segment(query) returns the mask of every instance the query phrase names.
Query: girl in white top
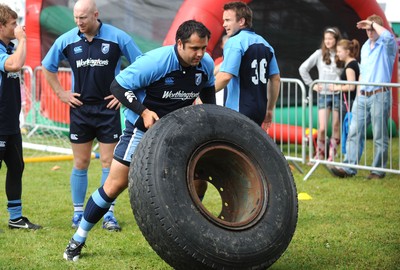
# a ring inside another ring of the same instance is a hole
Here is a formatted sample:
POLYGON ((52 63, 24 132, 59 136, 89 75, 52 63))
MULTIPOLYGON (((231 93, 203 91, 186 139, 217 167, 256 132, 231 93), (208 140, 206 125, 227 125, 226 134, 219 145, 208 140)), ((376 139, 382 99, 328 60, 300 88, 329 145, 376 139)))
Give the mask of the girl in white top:
MULTIPOLYGON (((340 61, 336 55, 336 44, 341 38, 341 33, 337 27, 329 27, 324 31, 320 49, 316 50, 299 68, 299 72, 305 84, 311 86, 313 80, 309 73, 312 68, 316 67, 318 71, 318 80, 339 80, 339 77, 342 72, 344 64, 340 61)), ((318 92, 317 96, 318 104, 318 134, 316 154, 314 159, 326 159, 325 152, 326 147, 325 142, 327 127, 331 112, 332 110, 332 134, 330 142, 329 160, 332 160, 336 152, 336 149, 340 142, 340 97, 339 92, 333 92, 329 90, 329 84, 320 84, 314 84, 313 90, 318 92)))

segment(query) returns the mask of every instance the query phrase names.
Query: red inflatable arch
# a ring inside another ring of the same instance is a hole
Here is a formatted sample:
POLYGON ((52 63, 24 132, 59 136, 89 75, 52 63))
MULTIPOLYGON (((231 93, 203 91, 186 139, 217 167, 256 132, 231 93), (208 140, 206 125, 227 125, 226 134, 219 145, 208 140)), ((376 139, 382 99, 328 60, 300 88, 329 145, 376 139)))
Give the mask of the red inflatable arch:
MULTIPOLYGON (((173 44, 175 43, 175 34, 178 27, 184 20, 195 19, 204 23, 207 28, 211 31, 212 35, 207 50, 211 55, 224 31, 222 25, 223 5, 231 0, 205 0, 201 1, 195 0, 188 0, 183 2, 164 40, 164 45, 173 44)), ((385 15, 376 0, 344 0, 344 3, 351 7, 356 12, 359 17, 364 19, 373 14, 376 14, 382 17, 384 21, 384 25, 387 29, 391 29, 385 15)), ((393 119, 397 126, 399 125, 398 104, 398 89, 393 89, 392 93, 393 99, 392 114, 393 119)), ((398 82, 398 62, 395 61, 392 78, 392 82, 398 82)), ((243 1, 243 2, 248 3, 252 2, 251 0, 243 1)))
POLYGON ((33 69, 36 67, 41 65, 41 48, 40 25, 40 15, 42 4, 42 0, 26 0, 26 14, 25 21, 27 36, 27 54, 26 61, 25 65, 29 66, 33 69))
MULTIPOLYGON (((187 0, 183 2, 174 19, 163 43, 164 45, 175 44, 175 34, 178 27, 183 21, 190 19, 195 19, 203 22, 212 34, 207 51, 212 54, 224 31, 222 24, 223 5, 231 0, 205 0, 201 1, 195 0, 187 0)), ((40 22, 40 14, 42 7, 42 0, 26 0, 26 18, 27 40, 27 58, 26 65, 33 69, 41 64, 41 51, 40 22)), ((376 14, 382 17, 386 28, 391 29, 385 15, 380 7, 375 0, 342 0, 348 6, 361 18, 365 18, 372 14, 376 14)), ((393 89, 393 119, 397 126, 399 125, 398 104, 398 89, 393 89)), ((396 60, 392 78, 392 82, 398 82, 398 63, 396 60)), ((251 0, 244 0, 245 3, 251 3, 251 0)))
MULTIPOLYGON (((208 45, 207 50, 210 54, 214 49, 222 35, 224 31, 222 24, 223 5, 226 3, 231 2, 230 0, 207 0, 199 1, 193 0, 184 1, 177 14, 164 40, 163 45, 168 45, 175 44, 175 39, 176 31, 181 23, 185 21, 190 19, 194 19, 202 22, 212 33, 211 38, 208 45)), ((252 1, 248 0, 243 2, 248 3, 252 1)))

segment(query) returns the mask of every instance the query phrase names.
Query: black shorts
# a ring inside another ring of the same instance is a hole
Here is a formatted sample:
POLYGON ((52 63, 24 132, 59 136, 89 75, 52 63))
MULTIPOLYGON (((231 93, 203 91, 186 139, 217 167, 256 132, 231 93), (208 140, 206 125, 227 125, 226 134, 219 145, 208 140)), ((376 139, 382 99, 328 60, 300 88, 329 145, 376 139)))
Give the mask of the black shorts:
POLYGON ((113 143, 118 141, 121 134, 121 119, 120 110, 108 109, 106 108, 107 103, 90 105, 85 104, 79 107, 74 108, 70 108, 70 143, 85 143, 94 140, 96 137, 99 142, 106 143, 113 143))
POLYGON ((16 134, 8 135, 0 135, 0 169, 3 159, 7 164, 7 162, 11 162, 14 164, 23 160, 22 138, 20 133, 16 134))

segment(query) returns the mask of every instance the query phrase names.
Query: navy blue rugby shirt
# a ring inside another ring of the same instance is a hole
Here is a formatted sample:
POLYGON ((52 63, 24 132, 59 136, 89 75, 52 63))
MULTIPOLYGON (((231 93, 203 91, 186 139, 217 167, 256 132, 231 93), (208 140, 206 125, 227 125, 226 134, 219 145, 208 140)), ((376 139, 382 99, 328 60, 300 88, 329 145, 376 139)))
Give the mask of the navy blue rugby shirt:
MULTIPOLYGON (((210 55, 207 52, 197 66, 184 68, 179 62, 176 44, 155 49, 146 53, 125 69, 116 77, 116 81, 120 86, 126 90, 125 97, 129 98, 129 91, 134 94, 139 102, 148 109, 157 113, 160 118, 169 113, 183 107, 191 105, 198 96, 206 103, 215 104, 215 78, 213 73, 214 67, 214 63, 210 55)), ((143 131, 146 131, 139 113, 126 108, 124 112, 127 120, 143 131)))
POLYGON ((99 103, 104 102, 104 97, 111 94, 109 87, 115 76, 120 72, 121 60, 123 54, 128 60, 131 63, 142 53, 129 35, 116 27, 106 24, 101 23, 97 34, 91 42, 87 41, 83 33, 76 27, 60 36, 55 42, 43 60, 42 65, 51 72, 57 72, 59 63, 62 60, 67 59, 73 72, 72 86, 72 91, 81 94, 79 99, 84 103, 99 103))
POLYGON ((0 135, 11 135, 20 133, 19 122, 19 116, 21 109, 20 75, 20 72, 7 72, 5 69, 5 61, 9 58, 12 53, 13 49, 13 44, 6 45, 0 40, 0 135))
POLYGON ((223 53, 223 61, 219 70, 225 72, 232 74, 233 76, 226 88, 224 99, 225 106, 241 113, 247 116, 261 126, 266 114, 267 100, 267 85, 269 76, 280 73, 274 51, 270 44, 263 38, 259 35, 255 33, 252 29, 245 28, 229 38, 224 46, 223 53))

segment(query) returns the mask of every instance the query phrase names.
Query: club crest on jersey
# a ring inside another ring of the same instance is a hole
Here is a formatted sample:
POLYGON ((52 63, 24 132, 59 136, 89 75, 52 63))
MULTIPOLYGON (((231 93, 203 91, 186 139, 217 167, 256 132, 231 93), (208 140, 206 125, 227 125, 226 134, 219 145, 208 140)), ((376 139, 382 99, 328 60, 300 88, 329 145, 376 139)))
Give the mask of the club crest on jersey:
POLYGON ((174 85, 174 78, 172 77, 169 77, 165 78, 165 85, 174 85))
POLYGON ((200 73, 196 73, 195 76, 195 82, 196 86, 200 85, 202 81, 202 74, 200 73))
POLYGON ((107 54, 108 53, 110 48, 110 44, 102 43, 101 50, 103 54, 107 54))
POLYGON ((74 54, 77 54, 82 53, 83 49, 82 51, 82 46, 76 46, 78 47, 74 47, 74 54))

